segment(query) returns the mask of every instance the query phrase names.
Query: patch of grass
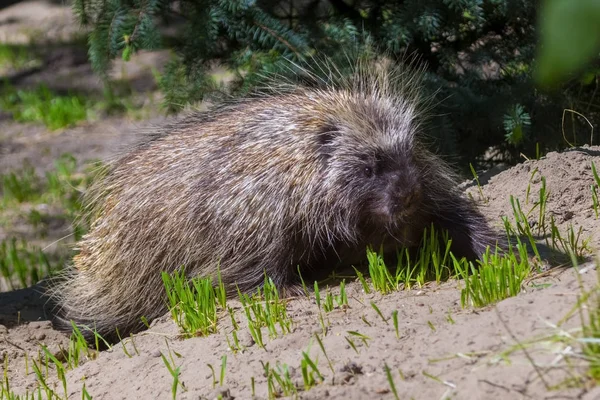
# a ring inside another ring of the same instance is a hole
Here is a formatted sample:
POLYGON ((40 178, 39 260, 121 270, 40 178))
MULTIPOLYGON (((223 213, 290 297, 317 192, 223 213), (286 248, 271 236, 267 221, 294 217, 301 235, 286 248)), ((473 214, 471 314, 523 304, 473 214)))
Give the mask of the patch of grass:
POLYGON ((482 307, 516 295, 521 291, 521 285, 531 272, 531 267, 528 260, 526 247, 519 241, 517 245, 517 254, 513 251, 511 246, 507 254, 503 254, 497 247, 493 254, 489 248, 476 265, 463 259, 458 260, 451 254, 455 269, 464 280, 465 288, 461 290, 461 303, 464 308, 470 304, 476 307, 482 307))
MULTIPOLYGON (((61 400, 68 398, 67 382, 66 373, 78 367, 83 358, 94 359, 98 353, 89 349, 79 329, 73 324, 74 331, 70 338, 68 351, 59 347, 60 351, 56 355, 45 346, 41 344, 36 357, 31 357, 25 352, 25 372, 28 376, 30 363, 38 384, 31 392, 27 390, 25 394, 17 395, 10 390, 8 372, 10 369, 8 363, 8 357, 4 357, 4 373, 0 382, 0 400, 36 400, 40 399, 61 400), (56 373, 57 380, 51 376, 52 371, 56 373)), ((91 399, 91 396, 84 387, 82 393, 82 399, 91 399)))
POLYGON ((332 311, 337 308, 340 309, 344 309, 348 307, 348 302, 346 290, 345 285, 345 280, 341 280, 339 287, 339 294, 333 294, 329 286, 326 286, 326 290, 325 297, 323 303, 321 300, 321 293, 319 287, 318 282, 315 281, 314 286, 314 294, 317 306, 321 311, 321 305, 323 310, 327 313, 332 311))
MULTIPOLYGON (((167 293, 171 315, 185 337, 210 335, 217 332, 218 311, 228 311, 231 318, 233 329, 233 343, 229 342, 231 348, 235 350, 240 348, 236 330, 239 328, 232 309, 226 306, 225 288, 219 274, 217 286, 213 287, 213 281, 209 278, 193 278, 188 280, 184 272, 176 272, 171 275, 163 272, 162 277, 167 293)), ((271 278, 266 278, 263 286, 251 295, 238 292, 248 323, 250 333, 258 347, 264 347, 264 343, 261 328, 266 327, 272 339, 280 334, 285 334, 291 332, 291 320, 287 314, 286 302, 280 299, 279 293, 271 278)))
POLYGON ((39 198, 43 189, 40 178, 36 174, 34 169, 31 165, 25 164, 21 170, 11 172, 0 176, 2 184, 2 199, 4 204, 17 203, 24 203, 39 198))
MULTIPOLYGON (((85 120, 94 120, 103 115, 124 114, 133 119, 146 119, 152 116, 157 111, 154 102, 154 95, 150 93, 136 97, 129 81, 113 80, 105 87, 102 93, 85 93, 73 91, 59 92, 42 83, 36 87, 20 88, 14 87, 6 80, 0 83, 0 109, 12 114, 13 120, 20 122, 44 124, 50 131, 73 126, 85 120)), ((0 71, 2 68, 3 56, 7 63, 12 63, 18 66, 35 65, 39 60, 35 59, 23 63, 19 62, 24 50, 6 50, 0 43, 0 71)))
POLYGON ((70 337, 68 350, 66 352, 63 350, 64 357, 67 365, 67 369, 73 369, 78 367, 83 359, 92 360, 96 359, 99 353, 99 348, 98 343, 95 351, 89 348, 87 342, 78 326, 74 322, 70 321, 73 328, 73 330, 70 337))
POLYGON ((561 251, 565 254, 570 255, 574 255, 580 262, 585 256, 585 255, 590 253, 589 243, 591 239, 582 237, 582 230, 581 226, 576 233, 572 225, 570 225, 565 238, 561 235, 554 221, 554 217, 552 215, 550 224, 551 234, 551 247, 555 250, 561 251))
POLYGON ((71 94, 63 95, 58 95, 52 92, 48 87, 43 84, 32 90, 15 89, 6 84, 5 85, 2 96, 0 96, 0 106, 5 110, 12 113, 14 121, 25 122, 34 122, 43 123, 49 130, 55 130, 73 125, 88 118, 88 113, 91 109, 91 103, 87 99, 80 95, 71 94))
MULTIPOLYGON (((542 234, 547 246, 556 251, 561 252, 567 255, 574 254, 580 261, 585 255, 590 253, 589 243, 590 239, 582 237, 582 230, 581 228, 576 232, 572 225, 569 227, 565 235, 561 234, 555 223, 554 217, 551 214, 549 225, 546 216, 546 207, 549 196, 549 191, 546 186, 546 181, 545 177, 541 176, 541 185, 539 191, 538 199, 533 202, 533 205, 527 213, 524 212, 519 200, 511 195, 510 200, 515 221, 515 227, 504 217, 505 228, 509 237, 519 235, 526 238, 531 248, 535 255, 536 262, 541 264, 542 260, 536 245, 536 239, 540 239, 542 234), (533 222, 529 222, 529 217, 537 210, 537 220, 533 222), (537 224, 537 235, 534 235, 532 226, 537 224)), ((526 195, 526 204, 529 204, 529 197, 531 189, 531 183, 535 175, 540 173, 536 168, 532 173, 526 195)), ((592 170, 596 179, 597 175, 594 164, 592 162, 592 170)), ((592 186, 592 198, 595 193, 592 186)), ((596 180, 600 183, 600 177, 596 180)), ((596 206, 597 198, 594 203, 596 206)))
POLYGON ((196 278, 188 280, 184 272, 177 272, 170 274, 162 272, 162 279, 166 289, 170 312, 175 322, 179 327, 185 337, 204 336, 217 332, 217 321, 218 319, 215 289, 210 278, 196 278))
MULTIPOLYGON (((410 254, 408 249, 401 249, 397 252, 398 260, 394 273, 386 265, 383 255, 383 249, 375 253, 371 248, 367 249, 367 257, 369 264, 370 283, 357 271, 358 278, 368 294, 371 285, 374 290, 384 294, 416 285, 420 286, 432 281, 439 283, 453 277, 461 278, 466 282, 461 294, 463 308, 469 305, 479 307, 496 302, 519 293, 523 280, 531 274, 532 266, 529 261, 526 247, 517 237, 519 232, 528 238, 536 254, 535 240, 530 227, 517 199, 511 199, 517 223, 515 228, 505 219, 507 234, 519 243, 515 246, 511 245, 505 250, 497 248, 492 252, 489 248, 475 264, 464 259, 457 259, 450 251, 452 242, 446 233, 437 233, 433 226, 425 232, 419 249, 416 254, 410 254)), ((573 246, 577 246, 579 236, 575 235, 566 243, 573 242, 573 246)), ((541 199, 548 199, 544 188, 540 193, 541 199)), ((545 205, 537 202, 537 207, 544 209, 545 205)), ((387 322, 386 318, 378 311, 380 318, 387 322)), ((397 313, 392 315, 396 327, 396 317, 397 313)), ((372 307, 377 311, 377 307, 372 303, 372 307)))
MULTIPOLYGON (((308 350, 302 352, 302 356, 299 369, 302 377, 302 381, 297 383, 291 378, 290 369, 287 364, 281 364, 277 362, 275 367, 271 367, 269 362, 260 361, 263 367, 264 375, 267 379, 268 399, 274 399, 283 397, 294 398, 298 398, 298 394, 299 390, 307 391, 324 381, 325 379, 318 366, 318 359, 312 359, 309 354, 310 346, 308 350)), ((324 349, 323 344, 318 335, 314 335, 329 364, 330 370, 334 373, 335 371, 324 349)), ((252 379, 252 387, 255 383, 252 379)))
MULTIPOLYGON (((72 220, 80 214, 82 207, 81 194, 90 184, 96 172, 102 166, 98 163, 93 163, 88 165, 83 173, 77 173, 77 160, 70 154, 64 153, 54 163, 54 169, 46 172, 45 179, 37 175, 33 167, 26 163, 22 168, 0 176, 2 192, 2 200, 0 204, 0 210, 24 203, 60 205, 65 211, 72 220)), ((40 220, 35 215, 32 220, 40 220)))
POLYGON ((292 321, 287 312, 287 301, 280 299, 279 292, 274 283, 270 278, 266 277, 262 288, 259 288, 252 296, 238 291, 239 298, 242 304, 247 320, 250 333, 259 347, 264 347, 261 328, 266 327, 271 338, 275 338, 280 334, 286 334, 291 332, 292 321), (279 333, 277 327, 277 326, 279 326, 279 333))
POLYGON ((45 254, 38 248, 29 245, 23 240, 19 240, 12 238, 0 242, 0 278, 3 278, 10 290, 29 286, 37 282, 44 277, 57 270, 59 266, 53 266, 45 254))
POLYGON ((386 294, 390 292, 398 290, 398 283, 397 274, 395 277, 387 267, 383 255, 383 248, 381 248, 379 252, 375 252, 370 246, 367 250, 367 257, 369 269, 369 274, 371 281, 374 290, 386 294))
POLYGON ((29 46, 1 43, 0 43, 0 69, 9 68, 16 70, 22 69, 26 67, 34 67, 40 64, 40 60, 34 51, 29 46))
MULTIPOLYGON (((91 170, 81 173, 76 172, 77 163, 73 155, 65 154, 55 161, 54 169, 41 176, 37 174, 31 165, 25 164, 21 169, 0 175, 0 215, 3 224, 8 226, 18 220, 30 224, 38 235, 45 237, 48 232, 48 221, 55 220, 71 223, 75 240, 80 239, 87 229, 87 221, 79 217, 82 213, 81 194, 90 183, 93 175, 91 170), (45 214, 47 209, 53 210, 51 215, 45 214)), ((66 254, 46 254, 41 250, 21 240, 10 238, 0 242, 0 275, 10 290, 30 285, 61 268, 65 260, 66 254)))
POLYGON ((596 167, 593 161, 591 163, 591 168, 595 182, 596 183, 591 185, 592 198, 593 202, 593 207, 595 214, 596 219, 600 218, 599 217, 599 207, 598 192, 600 189, 600 177, 596 169, 596 167))
MULTIPOLYGON (((420 247, 416 256, 410 254, 409 249, 404 248, 397 251, 397 265, 393 274, 386 265, 383 255, 383 247, 377 253, 371 248, 367 248, 367 258, 369 266, 369 275, 374 290, 384 294, 396 291, 403 287, 408 289, 414 285, 422 286, 428 281, 435 281, 439 283, 448 279, 456 273, 451 269, 450 256, 450 249, 452 241, 448 237, 447 233, 438 233, 432 225, 429 229, 425 229, 420 247)), ((356 273, 364 288, 369 287, 362 274, 356 273)), ((366 294, 371 290, 365 290, 366 294)))

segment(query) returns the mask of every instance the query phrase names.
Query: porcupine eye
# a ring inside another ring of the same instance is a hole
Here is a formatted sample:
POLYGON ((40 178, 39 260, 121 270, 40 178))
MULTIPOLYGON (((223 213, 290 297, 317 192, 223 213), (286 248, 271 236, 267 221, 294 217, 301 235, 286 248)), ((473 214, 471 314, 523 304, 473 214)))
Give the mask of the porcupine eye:
POLYGON ((376 155, 372 158, 363 158, 363 162, 365 162, 365 166, 363 168, 363 172, 366 178, 371 178, 375 175, 380 174, 382 166, 382 160, 380 155, 376 155))

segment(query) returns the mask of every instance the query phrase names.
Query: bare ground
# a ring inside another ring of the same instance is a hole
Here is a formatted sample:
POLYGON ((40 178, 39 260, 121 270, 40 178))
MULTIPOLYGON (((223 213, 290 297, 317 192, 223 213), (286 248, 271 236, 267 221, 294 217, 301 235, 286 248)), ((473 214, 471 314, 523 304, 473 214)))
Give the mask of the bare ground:
MULTIPOLYGON (((292 333, 266 341, 266 349, 259 348, 246 333, 241 338, 244 349, 236 353, 229 349, 227 339, 231 340, 231 326, 227 316, 223 316, 218 334, 185 340, 178 339, 176 327, 168 316, 156 321, 150 330, 134 336, 135 350, 129 339, 125 345, 131 357, 119 345, 68 373, 69 397, 78 398, 83 384, 95 398, 166 398, 170 396, 172 379, 160 355, 172 352, 186 390, 179 388, 179 398, 215 397, 220 391, 236 398, 251 398, 251 378, 255 379, 255 393, 258 398, 267 398, 267 385, 262 364, 286 364, 292 367, 292 378, 301 382, 300 364, 303 350, 317 360, 326 381, 301 394, 301 398, 392 398, 384 366, 389 367, 401 398, 429 399, 434 398, 597 398, 599 392, 582 388, 549 390, 546 386, 559 385, 577 370, 577 365, 567 369, 561 355, 566 346, 550 341, 551 336, 575 329, 582 324, 578 315, 569 315, 583 290, 597 284, 598 278, 594 263, 588 261, 576 268, 559 267, 525 284, 522 294, 482 309, 460 308, 460 282, 455 281, 385 295, 365 294, 357 282, 348 285, 349 308, 327 313, 328 330, 322 340, 334 372, 313 337, 322 332, 314 299, 299 298, 289 299, 288 310, 294 322, 292 333), (224 387, 215 391, 210 365, 218 372, 223 354, 228 356, 224 387), (393 310, 399 310, 399 338, 390 319, 393 310), (348 331, 356 331, 370 338, 363 344, 348 331), (373 301, 388 320, 384 322, 371 306, 373 301), (354 339, 356 352, 345 337, 354 339), (521 350, 517 343, 524 343, 528 351, 521 350)), ((599 147, 592 147, 551 154, 541 160, 524 163, 494 176, 483 188, 483 194, 490 199, 482 208, 491 218, 497 220, 495 213, 510 215, 508 195, 516 195, 525 205, 526 189, 533 169, 537 168, 547 179, 550 192, 548 212, 557 216, 573 213, 570 218, 556 218, 563 232, 571 222, 580 227, 597 249, 600 238, 600 225, 590 212, 592 205, 589 186, 592 182, 588 172, 591 159, 600 166, 599 147)), ((31 289, 0 294, 0 320, 6 327, 0 327, 0 353, 7 357, 12 389, 34 388, 36 379, 32 372, 25 374, 25 354, 36 355, 42 342, 56 353, 59 345, 66 346, 66 337, 54 331, 44 319, 39 299, 31 289)), ((245 324, 238 305, 233 302, 243 333, 245 324)))
MULTIPOLYGON (((583 290, 599 283, 595 262, 587 261, 576 268, 555 266, 563 260, 547 250, 548 264, 556 267, 527 282, 519 295, 483 309, 462 308, 460 304, 460 282, 454 281, 385 295, 365 294, 357 282, 348 284, 349 307, 326 314, 327 329, 323 338, 326 357, 313 337, 323 333, 314 299, 300 297, 288 300, 288 312, 293 320, 292 333, 266 340, 266 349, 262 349, 251 340, 238 303, 232 302, 240 326, 242 350, 234 353, 229 347, 232 327, 228 315, 221 317, 218 334, 181 341, 173 322, 166 316, 154 322, 151 329, 125 341, 126 353, 120 344, 67 373, 68 398, 81 398, 82 385, 95 399, 170 398, 173 379, 160 356, 171 354, 181 373, 177 398, 251 398, 253 378, 256 398, 267 398, 267 383, 263 365, 288 364, 293 381, 302 382, 300 366, 303 351, 317 361, 325 380, 308 391, 299 391, 299 397, 306 399, 394 399, 386 374, 386 365, 390 370, 400 398, 431 399, 447 398, 468 399, 508 398, 521 399, 568 398, 589 400, 600 398, 598 387, 569 388, 560 384, 584 368, 578 360, 568 368, 564 357, 570 350, 563 344, 549 339, 575 330, 581 326, 579 315, 571 313, 583 290), (213 387, 212 365, 218 378, 223 355, 228 355, 224 385, 213 387), (397 336, 390 317, 394 310, 398 311, 399 331, 397 336), (364 343, 348 332, 358 332, 369 337, 364 343), (370 302, 377 304, 386 321, 376 313, 370 302), (355 351, 346 338, 354 340, 355 351)), ((548 155, 541 160, 525 162, 492 177, 484 176, 483 199, 473 185, 467 189, 480 204, 481 209, 500 230, 500 216, 512 214, 509 195, 518 196, 525 211, 532 207, 545 176, 549 193, 547 215, 553 217, 562 234, 571 226, 582 230, 582 238, 589 239, 590 255, 597 254, 600 247, 600 222, 593 213, 590 186, 593 182, 590 165, 592 160, 600 169, 600 147, 586 147, 548 155)), ((121 146, 135 140, 134 132, 160 121, 137 122, 118 117, 111 117, 58 132, 49 132, 40 126, 14 123, 6 118, 0 119, 0 173, 19 167, 26 159, 40 171, 48 170, 60 153, 71 152, 79 161, 110 158, 121 146)), ((0 377, 6 371, 12 389, 19 394, 36 387, 37 381, 31 367, 31 359, 36 358, 43 343, 55 354, 67 346, 68 337, 53 330, 44 311, 44 303, 35 287, 0 294, 0 377)), ((19 4, 0 11, 0 38, 14 37, 16 20, 42 27, 48 20, 27 22, 31 15, 49 10, 46 17, 69 21, 65 8, 38 1, 19 4), (33 7, 24 11, 13 7, 33 7)), ((63 72, 68 76, 70 67, 80 71, 85 67, 65 63, 63 72)), ((35 81, 45 72, 41 71, 26 78, 35 81)), ((50 383, 58 383, 52 370, 50 383)), ((0 229, 0 239, 10 233, 0 229)), ((544 232, 540 232, 540 244, 544 245, 544 232)), ((56 232, 48 240, 60 237, 62 233, 56 232)), ((62 387, 57 384, 55 391, 62 395, 62 387)), ((534 211, 531 216, 531 223, 538 219, 534 211)), ((56 28, 62 36, 66 30, 56 28)))

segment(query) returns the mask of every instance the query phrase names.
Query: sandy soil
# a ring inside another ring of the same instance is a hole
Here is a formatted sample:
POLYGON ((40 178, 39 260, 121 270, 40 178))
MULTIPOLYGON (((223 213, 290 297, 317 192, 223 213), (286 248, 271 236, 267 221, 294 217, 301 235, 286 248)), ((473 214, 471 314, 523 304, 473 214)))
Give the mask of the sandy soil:
MULTIPOLYGON (((556 268, 542 277, 529 281, 520 295, 482 309, 460 308, 460 282, 450 282, 386 295, 365 294, 358 283, 348 285, 349 308, 327 314, 328 329, 322 341, 333 367, 333 373, 313 336, 322 332, 314 299, 291 298, 287 309, 293 320, 292 333, 267 341, 266 349, 259 348, 246 333, 240 336, 244 349, 235 353, 228 347, 227 338, 231 339, 231 324, 227 315, 222 317, 218 334, 181 341, 174 323, 166 316, 154 322, 151 329, 134 337, 136 353, 130 339, 124 341, 130 356, 118 345, 68 373, 69 398, 79 398, 82 385, 96 398, 170 398, 172 379, 160 355, 172 352, 186 390, 179 389, 179 398, 215 398, 219 393, 240 399, 251 398, 251 377, 254 381, 257 398, 267 397, 267 386, 262 364, 286 364, 292 367, 292 378, 301 382, 300 364, 303 350, 317 360, 325 381, 299 396, 308 399, 333 398, 337 399, 392 398, 384 367, 389 365, 401 398, 429 399, 438 398, 598 398, 598 390, 572 389, 548 390, 545 385, 557 385, 571 374, 560 356, 569 350, 557 343, 540 339, 580 327, 579 316, 567 318, 583 289, 597 283, 597 271, 591 261, 574 268, 556 268), (213 389, 210 364, 219 372, 222 355, 227 355, 227 369, 224 386, 213 389), (365 344, 357 343, 357 353, 346 341, 350 331, 356 331, 371 338, 365 344), (398 309, 400 325, 398 339, 389 317, 398 309), (370 305, 374 301, 388 321, 384 322, 370 305), (527 344, 527 354, 515 346, 521 342, 527 344), (539 366, 537 372, 528 356, 539 366)), ((483 187, 483 194, 488 199, 481 209, 493 219, 510 213, 508 195, 518 196, 525 205, 527 184, 535 167, 546 177, 549 190, 548 213, 554 215, 562 232, 571 223, 580 227, 596 248, 600 242, 600 224, 592 215, 590 160, 600 166, 600 147, 591 147, 550 154, 538 161, 529 161, 494 176, 483 187)), ((36 385, 33 373, 25 374, 25 354, 36 355, 40 344, 45 344, 54 352, 66 344, 66 337, 54 331, 45 319, 36 287, 0 295, 0 354, 7 357, 12 388, 21 391, 36 385)), ((246 327, 238 305, 232 301, 240 326, 246 327)))
MULTIPOLYGON (((107 350, 67 374, 68 398, 81 398, 82 385, 96 399, 171 398, 172 378, 160 355, 171 355, 181 372, 178 397, 182 399, 251 398, 254 379, 256 399, 267 398, 267 383, 263 365, 288 365, 293 381, 302 382, 300 366, 303 351, 317 362, 325 380, 308 391, 299 391, 299 397, 305 399, 393 399, 384 367, 389 367, 401 399, 485 399, 500 398, 523 399, 568 398, 589 400, 600 398, 600 390, 596 387, 549 389, 578 372, 578 363, 567 367, 565 357, 573 350, 549 338, 577 330, 581 325, 579 315, 569 315, 582 292, 598 282, 597 268, 591 259, 581 264, 578 269, 556 266, 562 259, 546 250, 549 271, 527 282, 519 295, 483 309, 462 308, 460 304, 460 282, 454 281, 386 295, 365 294, 356 282, 348 284, 349 307, 326 314, 327 330, 322 332, 314 299, 294 298, 288 301, 288 312, 293 321, 292 333, 266 340, 266 350, 252 342, 238 303, 231 301, 240 328, 241 351, 233 352, 228 345, 232 330, 230 318, 225 314, 219 322, 219 333, 210 336, 181 340, 169 315, 154 321, 150 329, 107 350), (213 387, 212 365, 218 376, 223 355, 228 355, 224 385, 213 387), (356 351, 347 343, 352 331, 368 336, 365 344, 355 339, 356 351), (397 337, 390 318, 395 309, 399 313, 399 333, 397 337), (322 339, 327 355, 323 354, 314 338, 317 333, 322 339), (375 302, 387 321, 382 320, 370 305, 375 302), (525 344, 525 352, 517 343, 525 344)), ((526 212, 532 207, 544 177, 549 191, 547 214, 553 216, 562 234, 572 225, 589 239, 590 255, 597 254, 600 247, 600 222, 593 214, 590 186, 593 182, 590 165, 591 161, 600 169, 600 147, 585 147, 547 155, 542 160, 528 161, 495 175, 482 175, 483 199, 473 184, 465 185, 490 220, 500 228, 500 216, 512 214, 509 195, 517 196, 526 212)), ((74 154, 80 161, 109 158, 122 146, 137 139, 134 133, 161 121, 138 122, 113 117, 58 132, 47 132, 42 126, 17 124, 0 117, 0 173, 19 167, 27 159, 41 172, 50 168, 54 159, 66 151, 74 154)), ((34 389, 38 383, 31 367, 31 359, 38 357, 41 343, 55 354, 68 345, 68 337, 52 329, 39 294, 40 285, 22 290, 0 293, 0 377, 6 372, 12 389, 19 394, 34 389)), ((19 4, 0 11, 0 38, 21 38, 17 23, 40 25, 69 20, 66 8, 39 1, 19 4), (32 17, 46 10, 51 22, 32 17)), ((62 394, 55 372, 51 370, 49 382, 62 394)), ((63 68, 81 71, 85 67, 65 62, 63 68)), ((33 82, 43 78, 40 71, 26 77, 33 82)), ((56 27, 59 36, 70 32, 56 27)), ((534 211, 530 223, 538 219, 534 211)), ((540 232, 541 247, 546 243, 540 232)))

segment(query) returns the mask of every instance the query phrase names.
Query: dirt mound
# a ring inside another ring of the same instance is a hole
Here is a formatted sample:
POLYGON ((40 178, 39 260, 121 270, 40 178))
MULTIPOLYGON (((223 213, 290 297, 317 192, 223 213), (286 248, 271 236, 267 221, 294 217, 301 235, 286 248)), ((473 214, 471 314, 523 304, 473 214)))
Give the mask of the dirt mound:
MULTIPOLYGON (((572 226, 577 230, 582 229, 581 238, 590 238, 590 243, 596 250, 600 249, 600 221, 595 216, 593 205, 591 186, 594 182, 591 165, 593 161, 599 174, 600 172, 600 146, 586 147, 569 149, 561 153, 551 152, 541 159, 527 161, 491 177, 482 176, 480 183, 487 183, 482 186, 483 201, 477 188, 472 185, 468 191, 478 201, 483 210, 490 219, 498 223, 503 215, 513 215, 509 198, 511 195, 519 199, 523 212, 528 213, 539 199, 544 177, 547 194, 547 219, 553 217, 555 222, 561 233, 565 232, 572 226)), ((539 216, 539 207, 529 214, 529 221, 536 233, 539 216)), ((540 240, 548 237, 550 233, 540 231, 540 240)))
MULTIPOLYGON (((237 398, 268 398, 268 382, 264 369, 287 366, 291 379, 303 386, 301 363, 304 351, 316 362, 324 381, 307 391, 299 392, 302 399, 332 398, 337 399, 394 398, 387 375, 388 368, 401 398, 549 398, 556 396, 591 399, 599 397, 600 392, 575 389, 549 390, 545 385, 558 385, 577 370, 565 368, 563 357, 570 351, 565 344, 551 340, 552 336, 575 329, 581 324, 578 317, 568 317, 582 290, 598 282, 594 262, 588 262, 575 268, 557 268, 527 284, 520 295, 482 309, 462 308, 460 304, 460 282, 455 281, 385 295, 366 294, 356 281, 347 285, 349 308, 335 310, 324 315, 327 331, 323 336, 315 299, 297 298, 288 302, 288 312, 293 321, 292 333, 265 341, 265 350, 254 343, 249 334, 239 336, 243 350, 233 352, 228 342, 232 340, 230 317, 224 314, 217 334, 184 340, 177 338, 177 329, 168 315, 155 321, 150 329, 101 354, 67 373, 68 397, 80 398, 83 385, 94 398, 171 398, 173 379, 161 355, 180 370, 177 398, 237 398), (226 354, 227 360, 223 387, 218 384, 222 359, 226 354), (398 312, 398 333, 394 328, 391 317, 394 311, 398 312), (314 337, 317 332, 322 338, 325 355, 314 337), (524 352, 516 343, 526 343, 524 352), (371 306, 375 303, 384 318, 371 306)), ((495 224, 504 215, 512 216, 509 195, 519 198, 524 212, 534 209, 529 216, 534 232, 538 218, 535 207, 544 176, 549 194, 546 204, 548 219, 552 215, 559 230, 564 233, 571 224, 597 248, 600 243, 600 221, 595 218, 590 188, 593 182, 591 161, 600 169, 600 147, 586 147, 548 155, 540 160, 525 162, 490 178, 484 177, 482 209, 495 224)), ((31 311, 42 304, 33 289, 0 295, 0 358, 7 358, 11 389, 21 393, 32 388, 36 380, 31 368, 26 372, 26 356, 35 358, 41 343, 46 344, 52 353, 66 344, 66 338, 53 330, 47 321, 31 321, 44 316, 31 311), (28 309, 18 319, 17 312, 28 309)), ((243 333, 248 331, 239 304, 231 302, 243 333)), ((476 200, 481 196, 477 186, 467 189, 476 200)), ((48 382, 58 382, 52 370, 48 382)), ((62 393, 62 385, 57 383, 57 393, 62 393)))

